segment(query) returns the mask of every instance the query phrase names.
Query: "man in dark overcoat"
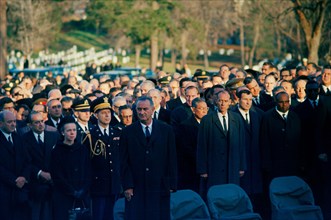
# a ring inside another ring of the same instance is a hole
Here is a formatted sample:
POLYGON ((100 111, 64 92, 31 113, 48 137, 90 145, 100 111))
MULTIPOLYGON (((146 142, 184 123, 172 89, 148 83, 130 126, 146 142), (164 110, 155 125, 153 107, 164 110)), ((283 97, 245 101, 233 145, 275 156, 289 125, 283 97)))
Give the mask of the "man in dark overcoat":
POLYGON ((261 158, 259 141, 260 131, 260 125, 262 118, 263 111, 259 109, 252 106, 252 100, 253 98, 251 92, 245 87, 241 87, 243 88, 237 89, 237 96, 239 99, 238 105, 233 108, 233 111, 240 115, 244 125, 245 129, 245 140, 246 160, 247 168, 245 172, 245 175, 241 178, 240 183, 241 187, 245 190, 247 194, 252 195, 262 193, 262 175, 261 158))
POLYGON ((274 177, 294 175, 299 175, 300 167, 302 162, 301 159, 300 143, 301 137, 301 126, 300 119, 294 111, 290 109, 289 97, 286 92, 280 92, 275 97, 277 105, 276 108, 270 110, 263 115, 261 126, 261 136, 262 166, 268 176, 269 181, 274 177))
POLYGON ((176 189, 177 168, 175 138, 172 128, 168 125, 158 120, 153 120, 152 115, 154 111, 153 100, 148 97, 141 97, 137 102, 136 106, 138 121, 127 127, 123 131, 120 143, 121 167, 121 177, 124 193, 126 198, 125 207, 125 215, 126 219, 142 219, 147 220, 170 219, 170 192, 176 189))
POLYGON ((197 142, 198 132, 201 120, 208 112, 207 104, 204 99, 200 98, 195 98, 192 102, 193 115, 188 119, 182 122, 179 126, 178 132, 176 135, 177 157, 178 171, 178 189, 190 189, 199 192, 199 184, 200 176, 196 172, 196 162, 197 142))
POLYGON ((221 184, 232 183, 240 185, 240 176, 244 175, 244 172, 246 168, 245 153, 245 134, 243 122, 238 114, 228 110, 231 103, 230 94, 224 90, 219 92, 217 106, 218 104, 218 110, 204 117, 201 122, 198 134, 197 157, 197 171, 202 178, 207 178, 207 189, 212 186, 221 184))
POLYGON ((32 111, 30 114, 28 122, 31 129, 30 131, 23 135, 23 139, 31 159, 31 172, 30 193, 31 199, 30 199, 32 211, 32 219, 37 220, 51 220, 51 198, 53 181, 50 172, 51 151, 55 146, 59 138, 59 132, 45 131, 45 125, 42 114, 38 112, 32 111))
POLYGON ((28 200, 28 185, 30 174, 30 160, 21 138, 15 131, 16 127, 16 118, 13 113, 7 110, 3 110, 0 114, 0 144, 1 142, 0 151, 0 211, 1 219, 10 220, 23 220, 30 219, 28 200))
POLYGON ((92 201, 92 207, 93 219, 96 220, 113 219, 113 208, 114 204, 117 199, 121 189, 120 182, 120 173, 119 148, 120 130, 110 126, 111 116, 111 106, 108 97, 104 96, 92 101, 91 107, 97 120, 97 125, 91 130, 92 144, 88 142, 83 142, 89 146, 91 156, 92 178, 92 184, 90 189, 92 201))

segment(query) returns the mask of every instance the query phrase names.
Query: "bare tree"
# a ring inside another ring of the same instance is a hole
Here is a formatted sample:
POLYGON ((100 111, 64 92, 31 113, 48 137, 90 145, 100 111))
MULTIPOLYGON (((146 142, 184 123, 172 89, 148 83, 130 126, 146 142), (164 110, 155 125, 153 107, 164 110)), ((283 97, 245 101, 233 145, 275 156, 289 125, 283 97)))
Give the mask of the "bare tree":
POLYGON ((7 10, 6 4, 6 0, 0 0, 0 79, 3 80, 7 71, 6 59, 7 55, 7 27, 6 8, 7 10))
POLYGON ((291 0, 294 4, 294 9, 298 17, 299 22, 302 29, 304 33, 307 46, 309 52, 308 56, 308 60, 312 62, 318 63, 318 52, 321 40, 322 32, 323 25, 327 6, 327 0, 311 1, 305 1, 304 3, 300 0, 291 0))
POLYGON ((58 24, 59 21, 55 21, 53 15, 55 6, 52 1, 46 0, 25 0, 23 5, 20 0, 8 0, 9 12, 9 17, 10 21, 9 26, 12 31, 13 36, 9 41, 11 48, 20 49, 26 53, 29 54, 35 51, 48 47, 54 37, 55 33, 60 30, 58 24))

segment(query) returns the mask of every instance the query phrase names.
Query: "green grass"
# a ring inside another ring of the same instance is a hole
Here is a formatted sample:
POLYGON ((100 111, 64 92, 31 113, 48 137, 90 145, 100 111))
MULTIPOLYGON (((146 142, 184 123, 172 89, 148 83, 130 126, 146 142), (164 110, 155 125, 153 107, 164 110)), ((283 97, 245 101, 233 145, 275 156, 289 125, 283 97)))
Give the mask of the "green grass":
POLYGON ((80 31, 74 30, 76 31, 72 31, 65 33, 61 33, 59 34, 58 39, 54 44, 51 49, 56 50, 61 50, 70 48, 74 45, 78 46, 78 50, 86 50, 92 47, 94 47, 96 51, 104 50, 109 48, 109 44, 107 43, 105 38, 86 32, 80 31))
MULTIPOLYGON (((76 45, 79 51, 90 49, 93 46, 97 52, 112 47, 107 42, 106 36, 105 37, 87 32, 76 30, 67 32, 63 32, 58 35, 57 41, 52 44, 51 51, 57 52, 55 51, 65 50, 70 48, 74 45, 76 45)), ((207 70, 217 71, 221 64, 225 63, 231 66, 233 65, 238 66, 239 57, 238 56, 227 57, 229 56, 220 56, 215 50, 209 60, 210 67, 207 70)), ((205 69, 203 65, 203 61, 200 56, 200 59, 195 61, 188 60, 188 64, 193 74, 196 69, 205 69)), ((164 65, 164 70, 168 72, 174 72, 175 68, 171 65, 169 57, 166 57, 164 65)), ((149 59, 146 54, 141 56, 140 61, 140 67, 149 67, 149 59)), ((124 66, 134 67, 134 54, 130 54, 130 62, 124 66)))

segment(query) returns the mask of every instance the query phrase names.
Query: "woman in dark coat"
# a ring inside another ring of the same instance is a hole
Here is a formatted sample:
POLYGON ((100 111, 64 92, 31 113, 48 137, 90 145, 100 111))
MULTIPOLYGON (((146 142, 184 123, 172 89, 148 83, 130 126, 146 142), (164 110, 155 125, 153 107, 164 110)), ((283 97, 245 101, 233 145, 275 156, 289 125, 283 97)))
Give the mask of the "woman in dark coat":
POLYGON ((54 182, 53 205, 53 219, 68 219, 68 210, 72 208, 75 202, 75 207, 89 207, 88 190, 90 186, 91 178, 91 173, 89 153, 87 148, 79 142, 75 141, 77 133, 76 129, 76 125, 72 116, 71 119, 67 118, 61 120, 60 127, 60 133, 64 136, 64 140, 58 142, 52 152, 51 163, 51 174, 54 182))

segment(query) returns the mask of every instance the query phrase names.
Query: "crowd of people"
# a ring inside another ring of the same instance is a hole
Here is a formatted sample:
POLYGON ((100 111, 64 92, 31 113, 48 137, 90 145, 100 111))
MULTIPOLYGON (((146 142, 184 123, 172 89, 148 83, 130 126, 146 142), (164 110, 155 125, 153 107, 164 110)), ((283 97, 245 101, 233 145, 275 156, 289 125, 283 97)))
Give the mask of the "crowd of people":
POLYGON ((271 215, 268 187, 273 178, 283 176, 300 176, 312 187, 317 205, 321 206, 325 219, 331 219, 331 159, 331 140, 328 136, 331 132, 331 65, 320 67, 313 63, 281 69, 269 62, 264 62, 261 72, 250 69, 245 70, 223 64, 214 75, 198 68, 193 74, 185 72, 185 68, 172 74, 159 70, 154 79, 147 79, 142 75, 131 78, 124 74, 112 79, 105 75, 97 79, 92 77, 94 72, 78 80, 77 73, 71 71, 63 77, 50 74, 41 79, 25 76, 23 72, 14 77, 8 75, 1 85, 0 110, 0 207, 1 219, 56 220, 68 219, 68 210, 75 206, 91 208, 92 220, 113 220, 113 206, 119 198, 125 197, 125 219, 170 219, 170 194, 176 190, 189 189, 198 193, 205 200, 209 187, 216 185, 233 183, 242 187, 250 197, 254 208, 265 219, 270 219, 271 215))

